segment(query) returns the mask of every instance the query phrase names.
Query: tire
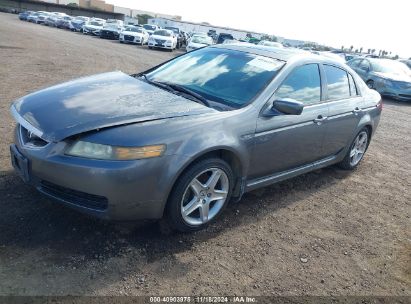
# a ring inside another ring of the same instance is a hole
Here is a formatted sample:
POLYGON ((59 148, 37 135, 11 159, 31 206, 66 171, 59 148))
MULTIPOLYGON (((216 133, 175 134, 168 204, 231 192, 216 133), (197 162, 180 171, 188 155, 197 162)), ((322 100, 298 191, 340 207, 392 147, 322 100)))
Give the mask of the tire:
POLYGON ((359 164, 363 158, 368 147, 370 140, 370 133, 368 128, 363 128, 356 136, 346 154, 344 158, 338 165, 341 168, 345 170, 354 170, 359 164), (359 146, 361 140, 363 140, 366 134, 365 142, 359 146))
POLYGON ((368 87, 368 88, 373 89, 374 89, 374 81, 372 80, 368 80, 366 83, 368 87))
POLYGON ((124 43, 124 41, 119 40, 120 43, 124 43))
POLYGON ((180 177, 174 186, 166 206, 166 220, 172 229, 182 232, 191 232, 203 229, 218 218, 225 208, 230 200, 234 183, 234 175, 232 170, 226 162, 218 158, 202 159, 193 165, 186 171, 180 177))
POLYGON ((151 45, 150 47, 149 45, 149 49, 152 49, 151 45))

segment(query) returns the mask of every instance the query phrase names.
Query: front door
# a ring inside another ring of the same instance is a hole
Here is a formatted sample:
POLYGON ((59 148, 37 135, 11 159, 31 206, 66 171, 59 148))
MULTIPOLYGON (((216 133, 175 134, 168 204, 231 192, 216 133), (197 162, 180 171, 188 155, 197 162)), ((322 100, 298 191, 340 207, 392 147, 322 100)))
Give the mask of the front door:
POLYGON ((273 100, 288 98, 303 102, 305 106, 301 115, 290 115, 282 114, 270 117, 260 116, 257 120, 257 124, 255 138, 255 148, 252 156, 249 177, 251 179, 262 177, 297 167, 314 161, 322 158, 322 145, 325 133, 325 124, 328 114, 328 105, 321 103, 321 84, 319 68, 318 64, 307 64, 294 69, 278 89, 274 95, 273 100))

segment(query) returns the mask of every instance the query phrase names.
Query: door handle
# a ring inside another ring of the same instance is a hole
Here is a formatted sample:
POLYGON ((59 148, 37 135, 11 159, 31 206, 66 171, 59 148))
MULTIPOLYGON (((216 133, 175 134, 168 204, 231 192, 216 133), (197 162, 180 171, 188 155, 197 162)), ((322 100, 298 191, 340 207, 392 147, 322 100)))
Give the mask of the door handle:
POLYGON ((319 115, 315 120, 314 118, 314 122, 318 124, 319 125, 326 120, 327 120, 327 117, 325 116, 319 115))
POLYGON ((352 111, 354 114, 357 114, 362 112, 362 109, 357 107, 352 111))

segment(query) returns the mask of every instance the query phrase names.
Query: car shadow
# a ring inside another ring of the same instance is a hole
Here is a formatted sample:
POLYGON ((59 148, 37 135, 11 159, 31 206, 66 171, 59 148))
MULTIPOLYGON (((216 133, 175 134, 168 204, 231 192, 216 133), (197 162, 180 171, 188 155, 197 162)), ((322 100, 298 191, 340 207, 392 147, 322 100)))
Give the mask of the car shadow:
MULTIPOLYGON (((347 176, 349 172, 330 167, 305 174, 289 180, 245 194, 239 203, 230 203, 219 219, 204 230, 188 234, 179 233, 163 234, 157 222, 119 223, 108 222, 86 216, 46 199, 31 187, 23 183, 13 171, 0 172, 0 223, 0 261, 6 262, 18 253, 44 252, 44 267, 52 269, 66 268, 85 269, 91 265, 99 265, 106 270, 112 259, 130 257, 131 263, 118 270, 123 276, 134 275, 135 269, 140 269, 146 264, 159 265, 165 263, 178 264, 176 271, 185 271, 185 265, 179 265, 175 255, 179 253, 190 252, 193 248, 235 228, 255 224, 257 220, 274 214, 279 210, 293 204, 314 192, 328 188, 347 176)), ((97 284, 111 284, 106 276, 103 282, 98 282, 94 279, 83 283, 91 288, 97 284)))

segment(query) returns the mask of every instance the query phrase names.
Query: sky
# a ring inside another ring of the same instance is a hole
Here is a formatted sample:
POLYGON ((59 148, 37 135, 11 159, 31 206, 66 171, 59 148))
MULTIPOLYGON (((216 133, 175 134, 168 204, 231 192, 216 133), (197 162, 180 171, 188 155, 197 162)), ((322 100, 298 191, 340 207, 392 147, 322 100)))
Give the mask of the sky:
POLYGON ((371 49, 391 51, 393 55, 397 54, 403 57, 411 57, 410 24, 411 0, 393 0, 389 1, 373 0, 281 0, 277 1, 263 0, 244 1, 222 0, 106 0, 106 2, 119 6, 181 16, 183 21, 208 22, 213 25, 223 26, 265 33, 292 39, 312 41, 339 48, 353 45, 355 49, 363 46, 363 50, 371 49))

